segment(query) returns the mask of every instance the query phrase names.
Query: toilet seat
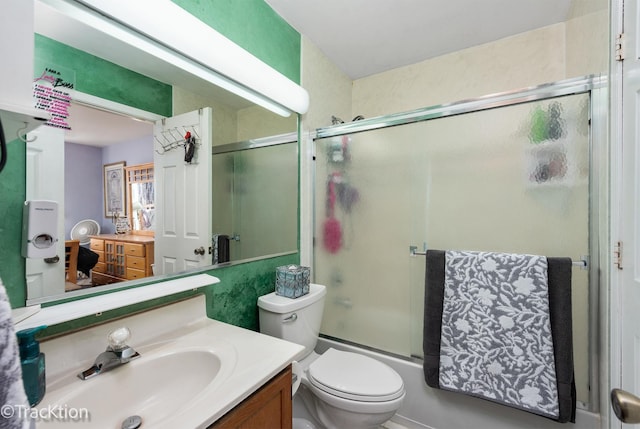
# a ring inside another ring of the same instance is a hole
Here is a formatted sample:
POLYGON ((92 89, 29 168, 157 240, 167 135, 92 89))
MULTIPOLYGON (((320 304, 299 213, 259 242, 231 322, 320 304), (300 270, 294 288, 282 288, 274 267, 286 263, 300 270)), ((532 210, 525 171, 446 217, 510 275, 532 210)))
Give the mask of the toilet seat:
POLYGON ((315 387, 331 395, 346 399, 364 402, 382 402, 395 400, 404 395, 404 387, 402 379, 395 371, 385 364, 369 357, 356 353, 340 351, 330 348, 313 362, 309 366, 307 374, 309 382, 315 387))

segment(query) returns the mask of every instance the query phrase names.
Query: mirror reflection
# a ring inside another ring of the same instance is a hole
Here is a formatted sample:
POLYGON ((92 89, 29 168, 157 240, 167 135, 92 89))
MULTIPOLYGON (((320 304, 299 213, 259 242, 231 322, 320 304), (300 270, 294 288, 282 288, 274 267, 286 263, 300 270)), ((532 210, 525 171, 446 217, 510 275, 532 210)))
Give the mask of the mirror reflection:
MULTIPOLYGON (((75 104, 70 110, 69 122, 72 129, 64 132, 65 164, 65 247, 66 254, 65 291, 85 290, 97 286, 150 277, 154 274, 154 250, 157 239, 154 234, 156 213, 152 124, 75 104), (105 209, 109 187, 104 169, 123 163, 126 205, 122 211, 114 214, 105 209)), ((297 235, 297 144, 294 134, 289 134, 264 146, 246 148, 247 143, 227 144, 213 158, 213 206, 212 229, 214 236, 207 265, 247 259, 295 250, 297 235), (219 258, 216 249, 221 239, 226 240, 228 252, 226 257, 219 258)))
POLYGON ((281 253, 297 248, 297 228, 290 227, 297 224, 297 206, 298 186, 297 175, 290 173, 297 169, 297 143, 295 134, 288 134, 269 139, 262 139, 265 145, 256 147, 258 140, 250 147, 243 143, 214 147, 213 164, 214 177, 213 190, 213 200, 214 250, 214 263, 255 258, 265 254, 281 253))
POLYGON ((68 121, 71 129, 64 132, 65 173, 64 177, 65 237, 65 249, 73 248, 73 242, 77 240, 79 247, 75 262, 72 254, 66 259, 65 291, 70 291, 151 276, 152 272, 154 235, 153 228, 154 211, 153 160, 153 145, 152 124, 73 103, 69 111, 68 121), (123 195, 109 196, 109 194, 121 194, 124 189, 123 195))
MULTIPOLYGON (((236 142, 251 142, 265 137, 295 132, 297 125, 296 115, 284 118, 199 79, 182 77, 182 82, 161 81, 156 75, 152 79, 169 88, 169 100, 155 103, 170 106, 170 115, 165 108, 145 110, 146 115, 128 117, 110 107, 109 94, 133 92, 129 77, 121 79, 121 87, 112 75, 101 76, 108 85, 97 98, 70 105, 68 121, 71 130, 48 130, 41 132, 63 138, 64 170, 59 166, 60 185, 64 187, 64 238, 60 253, 65 255, 65 264, 51 281, 28 281, 28 304, 60 299, 67 295, 92 293, 99 286, 146 278, 158 274, 170 274, 187 268, 211 266, 214 262, 214 236, 241 237, 241 241, 229 240, 234 244, 245 244, 246 252, 230 244, 229 262, 297 250, 297 143, 295 137, 287 143, 290 149, 282 151, 274 158, 256 151, 244 168, 250 168, 229 182, 229 170, 209 170, 208 192, 230 186, 218 202, 213 195, 208 214, 198 213, 209 218, 208 237, 201 254, 196 255, 197 264, 169 270, 157 263, 156 249, 163 239, 159 232, 158 211, 163 210, 158 195, 164 191, 158 184, 158 170, 153 159, 158 157, 153 118, 185 114, 212 106, 211 139, 199 143, 199 156, 208 156, 207 166, 212 164, 211 147, 227 146, 236 142), (107 212, 109 185, 105 179, 105 165, 122 164, 123 193, 121 209, 107 212), (267 188, 287 198, 266 198, 259 192, 243 198, 242 208, 232 206, 244 188, 240 183, 255 180, 271 183, 274 175, 287 178, 287 184, 276 181, 267 188), (238 218, 228 229, 228 218, 238 218), (246 228, 255 220, 252 231, 246 228)), ((96 61, 102 67, 136 70, 135 58, 131 58, 131 64, 112 64, 94 56, 101 50, 87 45, 87 40, 73 41, 68 28, 58 32, 43 8, 36 3, 36 63, 72 70, 78 83, 87 73, 100 74, 100 69, 89 69, 90 61, 96 61), (85 54, 92 59, 73 63, 85 54)), ((27 266, 27 278, 37 278, 39 269, 27 266)), ((27 167, 27 182, 33 181, 34 171, 27 167)), ((86 90, 77 87, 71 98, 86 90)), ((242 149, 245 154, 257 149, 242 149)))
POLYGON ((154 176, 154 169, 153 162, 124 168, 126 172, 127 192, 127 213, 129 213, 129 221, 128 226, 133 233, 153 235, 155 219, 155 199, 154 176))

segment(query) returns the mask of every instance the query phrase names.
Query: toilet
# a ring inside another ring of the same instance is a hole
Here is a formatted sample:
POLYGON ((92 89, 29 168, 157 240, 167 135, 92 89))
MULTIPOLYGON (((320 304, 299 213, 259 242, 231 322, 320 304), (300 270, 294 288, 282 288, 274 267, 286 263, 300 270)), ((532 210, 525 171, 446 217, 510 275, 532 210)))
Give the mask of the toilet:
POLYGON ((294 368, 301 379, 300 386, 295 393, 296 398, 301 398, 310 414, 316 422, 327 428, 377 428, 392 417, 400 407, 405 396, 405 390, 403 380, 391 367, 370 357, 355 353, 342 351, 330 348, 321 355, 314 352, 320 329, 326 292, 325 286, 311 283, 309 293, 301 297, 293 299, 271 293, 258 298, 260 329, 262 333, 280 338, 302 345, 305 349, 300 361, 294 368))

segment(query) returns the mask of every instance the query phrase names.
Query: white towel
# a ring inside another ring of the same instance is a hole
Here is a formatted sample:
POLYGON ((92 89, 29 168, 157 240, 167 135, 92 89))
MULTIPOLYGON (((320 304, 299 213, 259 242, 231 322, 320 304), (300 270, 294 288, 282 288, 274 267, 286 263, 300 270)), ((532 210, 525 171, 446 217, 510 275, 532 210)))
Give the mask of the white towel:
POLYGON ((21 365, 18 346, 11 314, 11 309, 4 286, 0 279, 0 429, 27 429, 35 426, 35 422, 29 420, 29 403, 23 386, 21 365))

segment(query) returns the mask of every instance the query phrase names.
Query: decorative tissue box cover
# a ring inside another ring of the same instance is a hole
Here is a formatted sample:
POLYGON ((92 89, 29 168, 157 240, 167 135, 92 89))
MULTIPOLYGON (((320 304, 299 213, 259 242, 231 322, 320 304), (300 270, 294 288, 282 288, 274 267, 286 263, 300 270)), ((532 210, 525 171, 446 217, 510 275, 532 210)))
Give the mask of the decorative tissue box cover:
POLYGON ((307 267, 296 265, 288 265, 286 266, 281 266, 276 268, 276 286, 275 290, 276 294, 282 296, 290 298, 297 298, 306 294, 309 292, 310 274, 310 269, 307 267))

